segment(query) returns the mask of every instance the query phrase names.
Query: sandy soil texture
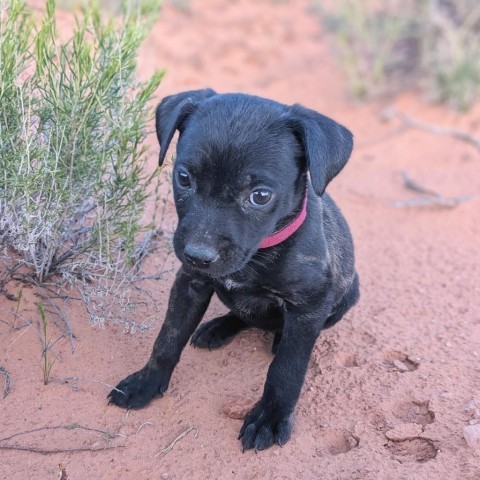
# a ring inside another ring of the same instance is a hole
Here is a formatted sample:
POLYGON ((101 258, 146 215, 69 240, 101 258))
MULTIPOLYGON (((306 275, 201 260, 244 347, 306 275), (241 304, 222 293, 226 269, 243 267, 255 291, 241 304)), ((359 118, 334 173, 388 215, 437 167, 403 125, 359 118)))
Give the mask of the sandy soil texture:
MULTIPOLYGON (((145 79, 159 66, 169 70, 158 95, 208 86, 221 92, 234 91, 254 93, 288 103, 301 103, 336 119, 355 132, 356 146, 350 163, 328 189, 346 215, 354 236, 362 299, 342 321, 318 339, 298 408, 294 434, 287 446, 242 454, 237 436, 243 420, 237 419, 251 402, 260 397, 270 358, 270 336, 256 331, 243 332, 228 346, 212 352, 186 347, 167 393, 142 410, 128 412, 106 404, 109 387, 144 364, 162 322, 173 272, 148 285, 155 299, 149 330, 132 334, 124 333, 121 326, 91 326, 81 302, 73 301, 64 307, 73 325, 75 354, 66 338, 53 347, 58 356, 48 385, 43 385, 34 290, 25 287, 17 316, 17 304, 0 296, 0 365, 12 375, 13 387, 6 399, 1 396, 5 375, 0 374, 0 438, 0 463, 0 479, 221 479, 474 480, 480 477, 480 419, 480 151, 466 142, 405 126, 397 116, 386 121, 381 114, 389 107, 423 121, 464 130, 480 136, 480 105, 463 115, 429 104, 418 95, 406 94, 388 102, 358 104, 345 94, 345 82, 327 35, 305 1, 192 0, 187 11, 167 5, 142 51, 140 66, 145 79), (449 198, 477 195, 472 199, 453 208, 417 205, 420 194, 405 187, 404 171, 414 181, 449 198), (39 450, 74 449, 79 451, 45 454, 4 448, 10 444, 39 450), (416 207, 405 206, 412 199, 416 207)), ((164 256, 161 252, 148 260, 147 273, 152 274, 163 268, 164 256)), ((216 299, 207 311, 207 319, 226 310, 216 299)), ((176 222, 172 204, 167 205, 167 225, 176 222)), ((22 286, 9 283, 9 292, 16 295, 22 286)), ((62 329, 51 325, 52 338, 62 329)), ((154 134, 147 140, 155 146, 154 134)))

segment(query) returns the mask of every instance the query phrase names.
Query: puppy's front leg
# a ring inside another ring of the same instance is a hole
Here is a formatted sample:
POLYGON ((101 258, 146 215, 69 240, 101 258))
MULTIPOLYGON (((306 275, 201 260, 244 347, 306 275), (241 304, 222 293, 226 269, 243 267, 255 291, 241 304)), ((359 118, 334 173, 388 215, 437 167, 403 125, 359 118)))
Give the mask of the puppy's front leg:
POLYGON ((200 322, 208 306, 213 293, 213 287, 208 284, 190 276, 180 268, 170 293, 170 298, 165 320, 155 343, 149 360, 143 369, 130 375, 118 384, 109 394, 110 402, 125 408, 142 408, 155 396, 163 393, 167 388, 174 368, 178 362, 182 351, 195 329, 200 322))
POLYGON ((291 310, 285 313, 283 330, 275 356, 269 368, 262 398, 250 412, 247 416, 241 429, 239 438, 241 439, 244 451, 248 449, 262 450, 271 447, 275 442, 283 446, 290 438, 293 426, 294 410, 302 388, 312 350, 323 325, 322 318, 328 318, 317 311, 313 314, 296 312, 291 310))

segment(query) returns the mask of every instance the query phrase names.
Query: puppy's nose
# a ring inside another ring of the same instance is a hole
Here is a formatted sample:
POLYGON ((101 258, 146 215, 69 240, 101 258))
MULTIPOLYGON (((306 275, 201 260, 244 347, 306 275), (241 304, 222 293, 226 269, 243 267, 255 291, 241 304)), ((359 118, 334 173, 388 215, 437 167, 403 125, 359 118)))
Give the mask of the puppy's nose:
POLYGON ((218 252, 214 249, 210 247, 197 245, 193 244, 194 245, 188 245, 185 247, 184 254, 186 260, 195 267, 204 268, 208 267, 210 264, 216 260, 218 256, 218 252))

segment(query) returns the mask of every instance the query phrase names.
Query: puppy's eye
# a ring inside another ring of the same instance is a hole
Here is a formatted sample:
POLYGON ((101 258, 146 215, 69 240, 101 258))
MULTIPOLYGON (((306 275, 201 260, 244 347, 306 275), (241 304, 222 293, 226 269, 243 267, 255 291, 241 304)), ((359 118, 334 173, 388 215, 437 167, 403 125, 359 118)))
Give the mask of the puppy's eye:
POLYGON ((249 197, 249 200, 251 204, 258 206, 263 206, 269 203, 272 197, 272 193, 270 190, 263 188, 259 189, 257 189, 252 192, 249 197))
POLYGON ((176 177, 178 185, 184 188, 187 188, 191 186, 191 182, 189 174, 184 170, 180 168, 177 172, 176 177))

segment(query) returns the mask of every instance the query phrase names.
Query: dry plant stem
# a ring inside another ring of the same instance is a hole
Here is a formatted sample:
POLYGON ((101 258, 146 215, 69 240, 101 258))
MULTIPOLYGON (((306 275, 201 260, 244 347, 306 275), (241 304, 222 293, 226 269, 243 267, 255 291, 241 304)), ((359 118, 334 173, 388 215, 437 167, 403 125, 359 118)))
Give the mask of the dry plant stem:
POLYGON ((66 379, 67 383, 70 380, 74 382, 79 381, 86 381, 96 383, 107 386, 108 387, 116 391, 125 395, 125 393, 121 390, 112 385, 105 382, 94 379, 90 379, 77 377, 70 377, 66 379))
MULTIPOLYGON (((66 334, 62 334, 62 335, 52 342, 49 342, 45 348, 44 351, 46 350, 47 351, 51 349, 61 340, 67 336, 66 334)), ((40 329, 39 332, 40 338, 43 342, 43 338, 40 329)))
POLYGON ((191 426, 183 432, 172 441, 166 448, 159 452, 153 457, 158 458, 156 457, 160 456, 164 455, 171 451, 177 442, 187 435, 190 431, 195 431, 194 438, 198 438, 198 429, 195 427, 191 426))
MULTIPOLYGON (((26 327, 19 335, 8 344, 5 350, 5 354, 7 357, 7 353, 10 347, 20 339, 28 330, 32 325, 32 323, 30 323, 23 325, 21 328, 26 327)), ((16 330, 20 329, 18 326, 16 330)))
POLYGON ((418 193, 435 196, 438 197, 442 197, 439 193, 435 191, 422 186, 411 178, 406 171, 402 171, 402 175, 404 182, 404 186, 408 189, 418 193))
POLYGON ((50 378, 51 370, 56 360, 56 357, 53 361, 49 361, 49 352, 53 346, 61 339, 65 337, 65 333, 54 342, 52 344, 49 339, 47 341, 47 321, 45 313, 45 308, 41 302, 36 302, 37 308, 41 318, 41 323, 39 322, 39 327, 38 332, 42 346, 42 358, 43 360, 42 364, 43 378, 44 386, 48 384, 50 378))
POLYGON ((143 240, 136 246, 135 251, 135 256, 136 262, 134 266, 136 272, 141 271, 144 259, 151 253, 153 253, 157 248, 157 246, 153 245, 154 240, 158 238, 163 235, 162 231, 158 229, 149 230, 145 235, 143 240))
POLYGON ((143 427, 147 425, 154 426, 154 424, 150 422, 145 422, 143 423, 137 428, 136 433, 137 435, 143 428, 143 427))
POLYGON ((398 208, 419 207, 433 207, 452 208, 473 199, 473 196, 457 197, 452 198, 436 197, 431 196, 429 197, 423 197, 407 200, 394 202, 394 207, 398 208))
POLYGON ((5 381, 3 395, 3 400, 7 397, 11 390, 13 383, 10 373, 2 366, 0 366, 0 373, 2 373, 5 377, 5 381))
POLYGON ((76 338, 73 332, 72 326, 70 321, 68 317, 52 300, 49 295, 38 294, 41 298, 47 300, 52 306, 57 314, 63 321, 67 329, 65 336, 68 336, 70 343, 72 355, 75 351, 74 338, 76 338))
POLYGON ((126 447, 125 445, 98 447, 86 447, 72 448, 46 449, 21 445, 3 444, 3 443, 16 437, 41 431, 60 430, 74 430, 78 429, 89 432, 97 433, 106 436, 107 440, 112 440, 121 435, 117 434, 113 435, 106 431, 83 426, 75 423, 66 425, 49 426, 37 428, 15 433, 9 436, 0 439, 0 449, 9 450, 19 450, 42 454, 69 453, 90 451, 92 452, 126 447))
POLYGON ((20 305, 23 295, 23 288, 21 288, 19 293, 18 296, 18 300, 16 304, 16 308, 14 314, 14 323, 13 327, 15 330, 17 321, 20 305))
POLYGON ((480 137, 476 137, 472 134, 458 129, 432 124, 418 120, 394 108, 389 108, 391 109, 384 110, 381 115, 381 119, 387 121, 396 118, 403 122, 406 126, 422 130, 440 136, 449 136, 470 144, 479 150, 480 150, 480 137))
POLYGON ((408 189, 414 191, 423 195, 423 196, 416 198, 403 201, 398 201, 394 203, 395 208, 416 207, 427 207, 434 206, 446 208, 451 208, 470 200, 475 197, 470 195, 461 197, 446 198, 438 192, 424 187, 412 179, 410 177, 407 172, 403 171, 402 174, 404 182, 404 186, 408 189))
POLYGON ((46 455, 50 454, 65 453, 90 452, 94 452, 106 450, 111 450, 119 448, 124 448, 125 445, 112 446, 98 447, 89 447, 56 449, 43 449, 32 447, 17 445, 0 445, 0 450, 17 450, 24 451, 46 455))

